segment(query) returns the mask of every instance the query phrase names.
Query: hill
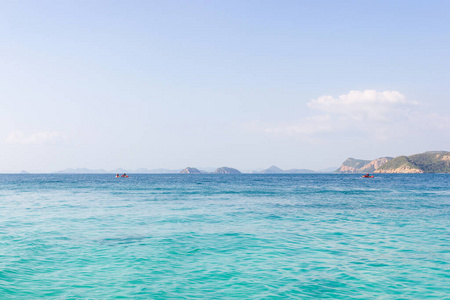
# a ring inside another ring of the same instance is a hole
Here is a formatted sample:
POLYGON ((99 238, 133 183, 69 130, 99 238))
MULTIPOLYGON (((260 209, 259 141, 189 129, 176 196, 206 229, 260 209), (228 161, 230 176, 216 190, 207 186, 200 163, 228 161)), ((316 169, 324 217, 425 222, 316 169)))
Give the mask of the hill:
POLYGON ((349 158, 343 162, 341 166, 335 173, 372 173, 380 167, 392 159, 391 157, 384 157, 371 160, 363 160, 359 159, 349 158))
POLYGON ((202 174, 202 172, 196 168, 188 167, 180 171, 181 174, 202 174))
POLYGON ((222 167, 220 168, 219 168, 212 173, 217 174, 240 174, 242 173, 238 170, 233 168, 226 167, 222 167))
POLYGON ((410 155, 412 156, 400 156, 395 158, 383 165, 374 172, 377 173, 450 173, 450 152, 442 151, 431 151, 425 153, 410 155))
POLYGON ((272 166, 268 168, 257 173, 268 174, 274 174, 285 173, 285 171, 275 166, 272 166))
POLYGON ((360 172, 367 173, 372 173, 386 163, 392 160, 394 158, 390 157, 383 157, 381 158, 380 158, 373 160, 359 169, 360 172))
POLYGON ((347 158, 342 164, 338 170, 335 171, 338 173, 357 173, 359 169, 370 163, 370 160, 364 160, 351 158, 347 158))

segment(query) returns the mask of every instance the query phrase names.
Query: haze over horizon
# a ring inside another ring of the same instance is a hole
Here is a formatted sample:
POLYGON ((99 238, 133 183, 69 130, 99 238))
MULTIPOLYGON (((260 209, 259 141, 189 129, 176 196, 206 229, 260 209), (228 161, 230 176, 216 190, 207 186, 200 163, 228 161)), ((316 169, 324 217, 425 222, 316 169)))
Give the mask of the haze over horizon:
POLYGON ((450 2, 444 1, 347 1, 343 3, 335 1, 266 1, 131 1, 7 1, 2 4, 0 23, 0 172, 52 172, 68 168, 107 169, 178 169, 190 166, 199 168, 228 166, 241 170, 262 169, 274 165, 283 169, 322 169, 340 165, 346 158, 373 159, 385 156, 409 155, 434 150, 450 150, 450 105, 448 88, 450 64, 450 21, 448 17, 450 2))

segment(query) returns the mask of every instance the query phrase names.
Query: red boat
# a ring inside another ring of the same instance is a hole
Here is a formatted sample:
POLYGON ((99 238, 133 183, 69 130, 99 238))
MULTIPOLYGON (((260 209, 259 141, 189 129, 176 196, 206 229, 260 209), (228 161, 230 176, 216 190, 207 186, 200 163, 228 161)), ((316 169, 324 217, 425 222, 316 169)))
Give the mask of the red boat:
POLYGON ((374 178, 374 175, 365 174, 367 175, 363 175, 360 177, 367 178, 374 178))

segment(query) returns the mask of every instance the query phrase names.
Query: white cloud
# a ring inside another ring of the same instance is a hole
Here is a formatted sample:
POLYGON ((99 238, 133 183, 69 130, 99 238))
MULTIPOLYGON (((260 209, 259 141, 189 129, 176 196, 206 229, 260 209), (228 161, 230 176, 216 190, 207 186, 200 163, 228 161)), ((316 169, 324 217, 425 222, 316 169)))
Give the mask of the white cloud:
POLYGON ((367 90, 363 91, 351 91, 348 93, 337 97, 329 96, 322 96, 315 99, 307 104, 310 108, 326 112, 331 114, 338 115, 343 118, 348 118, 356 120, 371 120, 386 121, 392 113, 404 112, 409 107, 418 104, 415 102, 407 101, 405 96, 397 91, 390 91, 378 92, 374 90, 367 90))
POLYGON ((427 114, 421 111, 418 102, 408 100, 404 95, 397 91, 388 91, 378 92, 374 90, 367 90, 363 91, 351 91, 346 94, 338 96, 322 96, 312 100, 307 105, 310 109, 310 116, 290 123, 261 125, 260 128, 267 133, 301 137, 311 140, 316 140, 322 137, 331 138, 365 137, 381 141, 387 141, 403 137, 413 129, 415 135, 421 134, 426 135, 428 130, 433 129, 439 130, 450 129, 450 121, 448 117, 437 114, 427 114), (318 110, 320 114, 313 113, 318 110))
POLYGON ((57 132, 47 132, 43 131, 34 133, 29 135, 24 134, 21 130, 13 130, 8 136, 5 140, 6 143, 11 144, 34 144, 55 143, 66 140, 65 136, 57 132))

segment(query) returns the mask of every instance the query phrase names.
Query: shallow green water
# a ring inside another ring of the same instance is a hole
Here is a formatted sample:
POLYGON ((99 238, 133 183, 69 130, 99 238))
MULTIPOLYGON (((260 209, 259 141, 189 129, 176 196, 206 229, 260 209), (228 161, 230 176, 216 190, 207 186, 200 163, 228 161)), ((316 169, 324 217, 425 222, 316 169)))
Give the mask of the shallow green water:
POLYGON ((56 299, 106 299, 121 298, 144 299, 228 299, 232 298, 255 299, 309 299, 323 298, 346 299, 399 299, 450 298, 450 174, 380 175, 373 179, 363 179, 356 175, 317 175, 134 175, 129 178, 115 178, 111 175, 0 175, 0 299, 16 298, 21 299, 49 298, 56 299))

